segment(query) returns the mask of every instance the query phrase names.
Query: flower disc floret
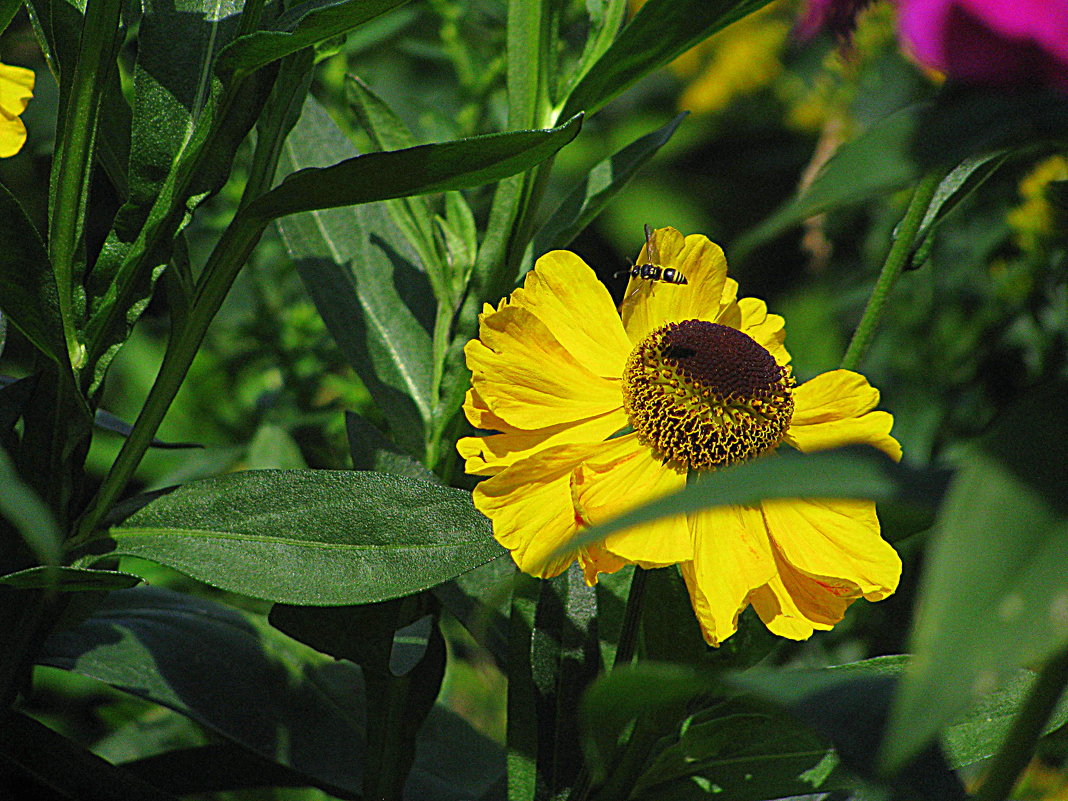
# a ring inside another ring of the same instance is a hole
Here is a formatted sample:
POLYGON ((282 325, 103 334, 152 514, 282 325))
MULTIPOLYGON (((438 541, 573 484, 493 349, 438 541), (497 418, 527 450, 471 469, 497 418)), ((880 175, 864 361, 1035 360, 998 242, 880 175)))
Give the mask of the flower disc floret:
POLYGON ((776 447, 786 437, 795 407, 792 392, 795 383, 788 366, 780 366, 767 350, 746 334, 730 326, 694 319, 662 325, 639 342, 629 356, 622 379, 624 407, 639 438, 658 452, 665 460, 687 470, 707 470, 747 460, 776 447))

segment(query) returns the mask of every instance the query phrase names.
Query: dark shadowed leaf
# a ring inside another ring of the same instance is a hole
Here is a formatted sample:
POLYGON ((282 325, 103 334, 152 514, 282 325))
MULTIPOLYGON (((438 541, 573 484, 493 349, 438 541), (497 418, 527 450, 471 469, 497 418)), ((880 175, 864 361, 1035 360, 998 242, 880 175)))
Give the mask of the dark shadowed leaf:
POLYGON ((141 578, 135 575, 118 571, 65 567, 40 566, 0 576, 0 585, 21 589, 52 589, 62 592, 95 591, 123 589, 135 586, 141 582, 141 578))

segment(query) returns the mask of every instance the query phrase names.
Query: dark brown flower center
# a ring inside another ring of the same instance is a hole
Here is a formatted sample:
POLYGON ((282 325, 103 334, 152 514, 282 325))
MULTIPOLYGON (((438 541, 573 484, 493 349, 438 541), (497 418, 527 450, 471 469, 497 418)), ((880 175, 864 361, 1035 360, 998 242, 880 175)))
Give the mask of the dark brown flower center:
POLYGON ((686 469, 706 470, 750 459, 779 445, 790 424, 794 406, 791 389, 795 386, 789 367, 780 366, 766 349, 743 332, 728 326, 700 320, 664 324, 644 338, 632 351, 623 374, 624 407, 638 436, 668 461, 686 469))

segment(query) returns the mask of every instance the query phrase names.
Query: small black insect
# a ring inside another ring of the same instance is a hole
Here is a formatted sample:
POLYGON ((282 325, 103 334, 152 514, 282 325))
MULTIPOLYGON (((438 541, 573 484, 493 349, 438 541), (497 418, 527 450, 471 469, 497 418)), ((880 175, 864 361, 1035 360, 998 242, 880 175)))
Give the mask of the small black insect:
POLYGON ((659 254, 653 241, 651 228, 647 223, 644 227, 647 245, 646 251, 647 261, 641 264, 635 264, 630 268, 629 273, 632 278, 639 278, 645 280, 681 285, 689 283, 686 278, 680 271, 673 268, 666 268, 659 265, 659 254))

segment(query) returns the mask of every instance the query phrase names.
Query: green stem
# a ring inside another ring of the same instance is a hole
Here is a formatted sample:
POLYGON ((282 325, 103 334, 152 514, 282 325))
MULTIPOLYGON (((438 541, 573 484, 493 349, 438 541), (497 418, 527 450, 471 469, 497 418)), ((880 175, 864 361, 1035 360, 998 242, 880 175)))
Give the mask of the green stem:
POLYGON ((869 348, 886 302, 900 274, 909 261, 916 235, 936 190, 944 175, 943 171, 932 171, 922 177, 916 187, 906 212, 896 231, 893 243, 861 319, 840 365, 842 369, 855 370, 869 348))
POLYGON ((1003 801, 1008 798, 1021 773, 1031 760, 1037 743, 1049 718, 1068 684, 1068 648, 1055 655, 1045 664, 1024 703, 1014 719, 1010 730, 999 751, 993 758, 981 787, 974 797, 974 801, 1003 801))
POLYGON ((61 139, 57 147, 53 177, 55 194, 49 216, 49 254, 57 285, 59 306, 70 359, 76 370, 84 364, 86 354, 77 339, 73 305, 75 256, 82 233, 98 114, 105 81, 113 62, 113 53, 118 37, 122 0, 89 0, 86 7, 77 61, 74 65, 70 91, 65 111, 61 139))
POLYGON ((258 242, 267 224, 265 220, 238 215, 226 230, 207 262, 183 326, 171 338, 158 374, 141 411, 93 502, 81 520, 77 534, 70 542, 71 547, 90 539, 103 517, 122 493, 148 448, 183 381, 212 320, 220 307, 234 280, 258 242))
POLYGON ((635 653, 647 576, 647 571, 640 567, 635 567, 627 600, 622 627, 613 666, 618 667, 629 664, 632 660, 635 653))

